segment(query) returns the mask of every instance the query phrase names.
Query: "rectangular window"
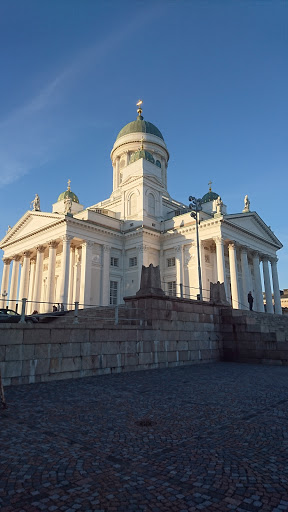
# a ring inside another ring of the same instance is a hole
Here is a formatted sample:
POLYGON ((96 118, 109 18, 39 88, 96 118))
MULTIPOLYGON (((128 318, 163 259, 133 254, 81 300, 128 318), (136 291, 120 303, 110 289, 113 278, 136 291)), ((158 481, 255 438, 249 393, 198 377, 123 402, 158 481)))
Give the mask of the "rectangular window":
POLYGON ((110 305, 117 305, 118 301, 118 282, 116 281, 110 281, 110 305))
POLYGON ((176 281, 172 281, 167 283, 168 285, 168 295, 171 296, 176 296, 176 281))
POLYGON ((119 259, 115 257, 111 257, 110 264, 110 265, 115 267, 119 267, 119 259))
POLYGON ((137 266, 137 257, 131 257, 133 258, 129 258, 129 267, 133 267, 137 266))
POLYGON ((171 257, 167 259, 167 267, 171 267, 175 266, 175 257, 171 257))

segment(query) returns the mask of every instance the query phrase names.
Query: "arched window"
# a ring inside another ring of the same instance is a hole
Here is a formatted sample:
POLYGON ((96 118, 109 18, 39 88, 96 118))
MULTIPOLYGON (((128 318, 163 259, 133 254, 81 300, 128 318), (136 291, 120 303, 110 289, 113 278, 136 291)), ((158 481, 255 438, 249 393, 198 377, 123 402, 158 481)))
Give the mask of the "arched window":
POLYGON ((161 162, 158 160, 156 160, 156 167, 157 165, 160 169, 161 167, 161 162))
POLYGON ((135 215, 137 211, 137 198, 135 193, 132 193, 129 199, 129 215, 135 215))
POLYGON ((148 214, 154 216, 155 216, 155 198, 153 194, 151 193, 149 193, 148 196, 148 214))

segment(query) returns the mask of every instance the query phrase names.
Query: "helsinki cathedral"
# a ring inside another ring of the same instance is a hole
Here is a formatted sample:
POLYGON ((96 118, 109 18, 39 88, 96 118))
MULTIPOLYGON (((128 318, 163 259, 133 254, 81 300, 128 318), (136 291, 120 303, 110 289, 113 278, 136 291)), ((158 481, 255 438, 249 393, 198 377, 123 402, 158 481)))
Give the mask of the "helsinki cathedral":
POLYGON ((9 229, 0 244, 4 254, 3 260, 4 264, 1 288, 1 307, 15 308, 15 303, 23 298, 28 298, 27 312, 31 313, 35 309, 40 312, 51 311, 54 303, 63 303, 67 309, 73 309, 75 302, 79 302, 79 307, 98 305, 106 306, 123 303, 123 297, 134 295, 139 289, 142 266, 159 265, 162 287, 167 295, 195 299, 199 298, 198 253, 202 278, 203 300, 210 300, 210 283, 224 283, 227 301, 236 309, 248 309, 247 295, 250 290, 254 298, 254 310, 264 312, 263 290, 266 298, 266 312, 281 314, 276 252, 283 246, 275 235, 255 211, 250 211, 250 200, 245 196, 244 209, 239 213, 228 213, 220 196, 211 189, 201 198, 201 210, 198 214, 198 226, 187 205, 172 198, 167 189, 167 173, 169 153, 161 131, 152 123, 144 119, 140 101, 137 118, 124 126, 119 132, 110 154, 113 171, 113 189, 109 198, 88 207, 82 206, 76 194, 72 192, 69 179, 67 190, 59 195, 58 199, 52 206, 52 212, 41 212, 38 194, 33 201, 33 209, 25 213, 13 227, 9 229), (198 252, 196 227, 199 235, 198 252))

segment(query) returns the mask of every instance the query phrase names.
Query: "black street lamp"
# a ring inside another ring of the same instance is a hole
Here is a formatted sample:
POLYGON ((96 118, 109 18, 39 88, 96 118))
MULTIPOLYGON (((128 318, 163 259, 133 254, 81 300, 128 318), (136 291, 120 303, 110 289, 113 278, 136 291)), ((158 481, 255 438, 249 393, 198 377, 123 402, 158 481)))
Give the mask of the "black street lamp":
POLYGON ((189 202, 190 200, 189 209, 192 210, 190 214, 196 221, 196 238, 197 246, 198 268, 199 291, 200 300, 203 301, 202 282, 201 269, 200 254, 199 243, 198 222, 200 225, 200 220, 198 214, 202 209, 202 201, 199 197, 198 199, 193 196, 189 196, 189 202))

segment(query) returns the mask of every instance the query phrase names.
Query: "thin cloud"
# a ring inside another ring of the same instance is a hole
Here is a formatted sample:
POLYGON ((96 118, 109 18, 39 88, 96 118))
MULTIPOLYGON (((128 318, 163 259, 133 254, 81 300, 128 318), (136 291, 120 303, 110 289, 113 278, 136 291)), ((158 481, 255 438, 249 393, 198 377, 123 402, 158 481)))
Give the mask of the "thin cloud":
POLYGON ((121 42, 133 35, 135 31, 139 31, 139 25, 145 25, 150 18, 152 13, 154 18, 163 14, 163 7, 157 6, 143 12, 140 24, 138 15, 118 31, 114 31, 103 40, 82 51, 57 75, 37 94, 21 107, 12 112, 0 122, 0 188, 14 182, 34 168, 51 159, 50 155, 64 142, 68 132, 60 127, 66 124, 64 119, 58 120, 59 112, 63 98, 68 96, 72 84, 77 84, 78 79, 91 70, 91 61, 95 68, 99 60, 116 50, 121 42), (58 111, 53 118, 54 107, 58 107, 58 111))

